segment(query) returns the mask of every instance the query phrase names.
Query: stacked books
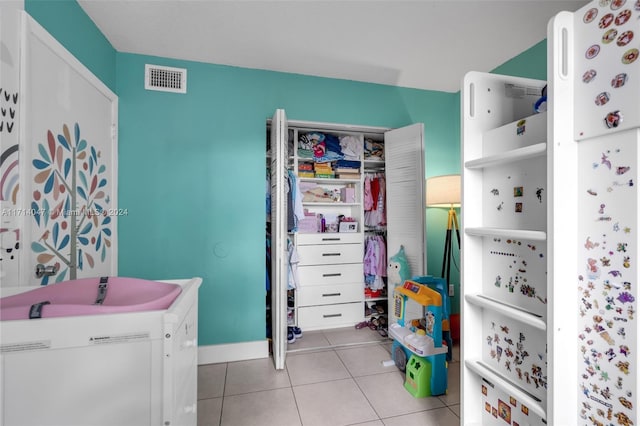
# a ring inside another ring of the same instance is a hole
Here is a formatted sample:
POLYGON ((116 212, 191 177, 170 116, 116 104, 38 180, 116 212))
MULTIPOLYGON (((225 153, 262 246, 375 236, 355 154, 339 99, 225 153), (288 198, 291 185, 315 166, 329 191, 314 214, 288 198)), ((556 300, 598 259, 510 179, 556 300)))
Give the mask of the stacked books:
POLYGON ((358 168, 336 168, 335 171, 336 177, 340 179, 360 179, 360 169, 358 168))
POLYGON ((318 178, 334 178, 335 174, 332 168, 330 163, 315 163, 314 165, 315 177, 318 178))
POLYGON ((309 163, 300 163, 298 166, 298 177, 305 178, 314 178, 315 176, 313 168, 313 164, 309 163))

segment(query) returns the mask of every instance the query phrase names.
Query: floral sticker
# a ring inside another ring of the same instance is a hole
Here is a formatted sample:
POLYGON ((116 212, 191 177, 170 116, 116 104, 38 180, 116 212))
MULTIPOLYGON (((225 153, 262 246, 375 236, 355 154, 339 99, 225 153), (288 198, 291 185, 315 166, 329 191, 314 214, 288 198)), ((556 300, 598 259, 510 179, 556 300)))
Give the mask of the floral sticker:
POLYGON ((612 13, 608 13, 602 17, 599 22, 599 27, 600 29, 604 29, 610 26, 614 19, 614 15, 612 13))
POLYGON ((633 40, 634 35, 633 31, 629 30, 622 33, 618 39, 616 43, 619 46, 624 46, 628 44, 631 40, 633 40))
POLYGON ((584 23, 589 23, 593 21, 596 17, 598 13, 598 9, 596 8, 590 8, 585 14, 583 18, 584 23))
POLYGON ((628 50, 623 54, 622 59, 622 63, 625 64, 630 64, 634 62, 637 59, 640 52, 637 48, 633 48, 628 50))
POLYGON ((615 24, 619 26, 620 26, 626 23, 630 18, 632 13, 630 9, 625 9, 618 14, 615 19, 615 24))
POLYGON ((582 81, 585 83, 589 83, 590 82, 596 77, 597 73, 597 71, 593 69, 589 69, 584 73, 582 77, 582 81))
POLYGON ((590 46, 585 53, 585 57, 588 59, 592 59, 596 57, 598 54, 600 50, 600 46, 596 44, 595 44, 591 46, 590 46))
POLYGON ((605 32, 603 36, 602 35, 602 40, 603 44, 608 44, 612 42, 617 37, 618 33, 618 31, 614 28, 612 28, 605 32))

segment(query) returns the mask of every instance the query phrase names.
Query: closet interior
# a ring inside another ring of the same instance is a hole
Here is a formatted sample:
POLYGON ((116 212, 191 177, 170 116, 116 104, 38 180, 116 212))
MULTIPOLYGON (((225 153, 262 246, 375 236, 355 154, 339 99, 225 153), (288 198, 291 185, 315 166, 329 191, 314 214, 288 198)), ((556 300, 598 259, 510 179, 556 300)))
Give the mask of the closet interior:
MULTIPOLYGON (((389 129, 313 122, 285 121, 275 130, 272 119, 267 122, 267 243, 267 284, 266 288, 267 314, 267 336, 274 346, 286 337, 289 344, 285 351, 296 351, 295 337, 291 331, 302 332, 344 327, 366 328, 377 330, 381 340, 387 337, 389 293, 386 272, 389 249, 401 244, 389 241, 389 214, 387 169, 389 129), (280 288, 272 284, 277 274, 275 268, 280 272, 280 288), (283 257, 284 267, 273 258, 275 251, 283 257), (273 331, 275 321, 282 332, 280 339, 273 331), (286 321, 282 318, 284 307, 278 308, 278 304, 286 305, 286 321), (274 233, 281 220, 283 230, 274 233), (279 240, 281 248, 275 248, 279 240), (282 329, 285 321, 287 330, 282 329)), ((420 183, 420 195, 424 173, 422 165, 422 125, 418 125, 420 167, 412 170, 413 181, 420 183)), ((407 250, 419 260, 416 271, 422 272, 424 263, 424 231, 416 248, 407 250)), ((424 221, 423 207, 418 217, 419 225, 411 227, 414 235, 424 221)), ((406 191, 400 184, 396 196, 406 191)), ((402 197, 413 200, 415 196, 411 194, 402 197)), ((415 159, 415 152, 405 153, 415 159)), ((402 205, 401 210, 411 210, 402 205)), ((407 235, 409 231, 397 233, 407 235)))

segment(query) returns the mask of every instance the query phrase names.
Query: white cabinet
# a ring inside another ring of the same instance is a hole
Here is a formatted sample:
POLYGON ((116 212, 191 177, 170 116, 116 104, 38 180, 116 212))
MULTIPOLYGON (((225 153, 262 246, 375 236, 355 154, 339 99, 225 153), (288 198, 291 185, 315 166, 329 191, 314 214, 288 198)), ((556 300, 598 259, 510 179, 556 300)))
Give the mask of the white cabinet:
POLYGON ((355 325, 365 319, 365 303, 387 304, 387 288, 376 298, 365 297, 364 259, 367 236, 376 233, 386 236, 386 255, 394 255, 403 245, 414 275, 424 275, 426 262, 425 233, 423 124, 417 124, 394 130, 384 128, 286 120, 284 110, 278 110, 270 123, 271 212, 272 302, 272 330, 276 368, 282 368, 286 342, 282 344, 282 336, 286 336, 287 278, 288 257, 285 240, 294 242, 299 260, 297 264, 298 282, 295 290, 294 321, 303 331, 355 325), (333 142, 345 138, 359 146, 356 159, 344 158, 356 162, 354 170, 346 170, 342 163, 330 162, 329 168, 318 167, 313 155, 300 150, 311 148, 304 143, 324 137, 331 138, 333 142), (387 183, 385 189, 387 203, 383 206, 385 219, 380 226, 369 227, 365 207, 365 176, 374 173, 384 174, 387 183), (295 207, 287 204, 285 176, 286 170, 295 173, 302 193, 302 209, 307 213, 298 223, 295 232, 286 232, 287 210, 295 207), (384 147, 384 157, 365 157, 364 147, 369 141, 384 147), (338 218, 343 219, 341 225, 352 229, 340 229, 338 218))

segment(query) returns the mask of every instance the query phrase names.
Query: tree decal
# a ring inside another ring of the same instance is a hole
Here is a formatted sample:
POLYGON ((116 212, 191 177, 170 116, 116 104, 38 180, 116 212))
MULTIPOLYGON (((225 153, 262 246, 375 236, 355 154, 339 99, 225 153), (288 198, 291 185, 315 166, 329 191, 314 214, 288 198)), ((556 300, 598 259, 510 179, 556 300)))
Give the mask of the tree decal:
MULTIPOLYGON (((107 184, 105 164, 100 164, 101 153, 80 137, 80 126, 76 122, 72 139, 67 125, 63 124, 62 133, 55 137, 50 129, 47 133, 47 144, 38 144, 39 157, 35 158, 32 163, 36 170, 34 180, 36 185, 31 206, 31 213, 37 226, 42 232, 40 239, 31 243, 31 249, 37 254, 37 262, 45 265, 53 262, 59 270, 55 282, 63 281, 69 274, 69 279, 77 279, 77 270, 83 270, 87 265, 93 269, 97 258, 101 262, 105 261, 107 252, 111 245, 111 218, 104 206, 109 203, 109 198, 104 189, 107 184)), ((41 285, 48 284, 49 276, 43 276, 41 285)))

